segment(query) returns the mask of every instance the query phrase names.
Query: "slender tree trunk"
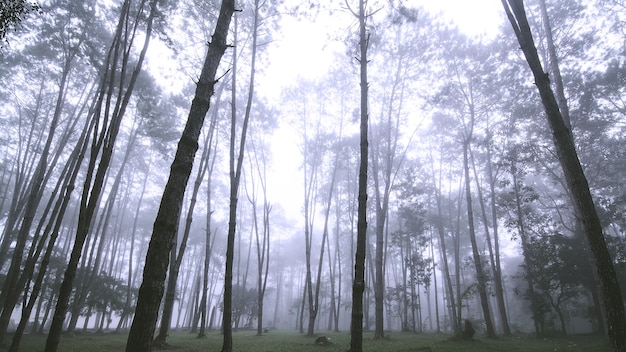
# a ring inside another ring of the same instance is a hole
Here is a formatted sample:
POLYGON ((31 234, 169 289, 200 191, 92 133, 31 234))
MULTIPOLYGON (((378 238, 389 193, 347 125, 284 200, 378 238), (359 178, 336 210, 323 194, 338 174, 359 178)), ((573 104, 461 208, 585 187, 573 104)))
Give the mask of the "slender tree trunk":
POLYGON ((210 145, 215 141, 213 148, 214 152, 210 158, 210 164, 208 172, 207 182, 206 186, 207 190, 206 203, 207 207, 206 220, 206 230, 203 273, 202 278, 202 293, 200 303, 200 312, 201 314, 200 329, 197 336, 202 339, 206 334, 207 316, 206 316, 208 308, 208 291, 209 271, 211 255, 212 255, 213 242, 216 236, 213 233, 213 238, 211 238, 212 230, 212 216, 213 212, 211 203, 212 189, 211 184, 216 157, 217 143, 219 139, 217 138, 216 129, 218 113, 216 108, 212 117, 211 124, 209 129, 208 140, 206 144, 210 145))
POLYGON ((353 13, 359 20, 359 44, 360 54, 358 60, 360 64, 360 86, 361 90, 360 103, 360 158, 358 182, 357 240, 356 248, 352 300, 351 327, 351 335, 350 352, 363 352, 363 294, 365 286, 365 263, 367 228, 367 183, 368 161, 368 99, 367 54, 369 38, 366 33, 366 25, 365 0, 359 0, 359 8, 358 13, 353 13))
POLYGON ((465 173, 465 187, 467 208, 469 227, 469 233, 472 249, 473 259, 475 267, 478 284, 478 290, 482 309, 486 327, 486 333, 488 337, 495 338, 495 333, 491 317, 489 305, 489 301, 486 290, 487 284, 480 254, 477 245, 473 215, 471 190, 469 168, 468 152, 469 146, 469 141, 465 141, 463 144, 463 161, 465 173))
MULTIPOLYGON (((491 214, 491 219, 493 228, 495 263, 494 274, 495 278, 500 284, 501 295, 498 298, 499 307, 502 311, 506 309, 506 301, 504 295, 504 284, 502 276, 500 253, 498 223, 496 197, 495 190, 496 178, 493 171, 491 152, 491 133, 488 127, 487 132, 487 174, 490 192, 491 214)), ((504 328, 504 335, 507 336, 511 335, 510 325, 507 318, 504 328)), ((502 319, 504 320, 505 316, 503 314, 502 319)))
MULTIPOLYGON (((174 307, 174 303, 176 296, 176 288, 180 269, 186 249, 186 245, 190 234, 197 197, 201 185, 208 168, 209 163, 210 145, 211 141, 207 138, 200 159, 196 177, 185 221, 185 225, 182 238, 180 242, 180 247, 177 253, 174 245, 172 251, 173 260, 170 264, 170 270, 161 319, 159 334, 155 337, 154 342, 160 344, 165 344, 171 323, 174 307)), ((214 126, 213 121, 210 126, 214 126)))
MULTIPOLYGON (((58 210, 52 212, 57 214, 51 218, 44 232, 51 234, 47 246, 39 266, 39 271, 32 288, 30 297, 26 306, 22 308, 22 316, 13 337, 9 351, 13 352, 17 352, 24 332, 28 323, 30 314, 38 297, 41 299, 40 292, 45 292, 44 280, 50 260, 54 251, 61 228, 63 219, 71 199, 71 194, 74 188, 75 181, 80 170, 80 164, 84 157, 88 144, 86 138, 89 130, 93 127, 93 123, 87 123, 74 151, 70 157, 68 163, 68 167, 71 173, 66 179, 63 185, 64 193, 55 206, 58 210)), ((42 329, 45 324, 45 317, 41 323, 42 329)), ((24 279, 32 274, 32 272, 27 275, 23 275, 24 279)), ((35 254, 32 258, 39 257, 39 254, 35 254)), ((40 243, 43 248, 43 242, 40 243)), ((43 250, 38 248, 37 251, 43 250)), ((50 302, 53 300, 51 296, 50 302)))
POLYGON ((553 139, 558 157, 570 191, 575 200, 576 209, 582 217, 582 221, 601 284, 604 302, 606 307, 608 334, 613 350, 621 352, 626 351, 626 317, 621 292, 616 273, 604 236, 602 227, 593 200, 586 177, 579 161, 570 130, 564 120, 550 85, 550 80, 541 65, 526 16, 523 1, 519 0, 502 0, 503 5, 534 77, 553 135, 553 139))
POLYGON ((430 229, 430 251, 431 257, 433 261, 432 266, 433 277, 433 281, 435 292, 434 291, 435 297, 435 306, 436 328, 436 332, 439 333, 441 332, 440 326, 439 309, 439 303, 438 286, 436 270, 437 264, 434 253, 434 248, 432 230, 432 226, 430 229))
MULTIPOLYGON (((436 223, 440 251, 442 259, 444 280, 447 288, 446 292, 448 297, 447 302, 450 308, 449 310, 451 314, 452 324, 452 329, 455 333, 458 331, 459 327, 458 323, 459 319, 457 316, 456 303, 452 280, 449 267, 449 263, 445 239, 445 230, 443 224, 444 219, 443 219, 440 188, 435 186, 434 188, 436 193, 437 215, 438 215, 436 223)), ((435 178, 434 173, 432 178, 435 178)))
POLYGON ((205 117, 210 105, 210 99, 214 92, 217 68, 225 51, 228 46, 226 40, 231 19, 234 9, 234 0, 223 0, 213 36, 209 45, 185 127, 178 145, 177 152, 171 167, 169 178, 164 190, 149 246, 144 267, 143 281, 140 287, 135 316, 131 325, 126 347, 127 352, 150 352, 158 312, 158 308, 163 295, 164 285, 172 242, 177 231, 185 189, 192 169, 194 156, 198 148, 198 139, 205 117))
POLYGON ((142 184, 142 189, 137 202, 137 206, 135 210, 133 223, 131 231, 130 247, 129 254, 128 265, 126 298, 121 316, 119 320, 119 323, 116 329, 116 333, 120 332, 122 325, 126 323, 131 313, 132 299, 133 275, 133 264, 135 249, 135 243, 140 210, 146 190, 148 175, 150 174, 152 157, 151 156, 147 158, 148 162, 148 168, 144 176, 142 184))
MULTIPOLYGON (((51 167, 48 163, 49 154, 61 114, 62 107, 65 100, 65 90, 75 52, 67 59, 62 71, 55 109, 51 120, 47 138, 31 180, 23 217, 16 239, 16 243, 14 247, 10 265, 0 292, 0 304, 2 304, 2 317, 6 316, 10 316, 19 298, 22 287, 18 286, 18 282, 22 268, 22 259, 24 255, 24 250, 31 231, 32 225, 43 194, 44 179, 48 169, 51 167)), ((0 343, 4 343, 8 324, 8 319, 0 319, 0 343)))
MULTIPOLYGON (((81 311, 95 278, 102 272, 101 263, 104 250, 109 241, 109 224, 123 175, 137 137, 138 129, 137 126, 131 133, 121 165, 110 189, 104 212, 101 217, 99 226, 94 237, 99 237, 99 242, 95 258, 93 264, 89 263, 84 270, 92 272, 88 275, 83 275, 75 292, 71 308, 70 306, 71 315, 67 330, 67 334, 73 334, 81 311)), ((89 257, 90 260, 94 258, 93 253, 89 257)))
MULTIPOLYGON (((491 267, 495 289, 495 294, 504 336, 510 336, 511 334, 506 311, 506 305, 504 297, 504 290, 500 272, 497 267, 495 257, 498 253, 494 254, 489 228, 487 213, 483 192, 478 179, 478 175, 471 148, 470 149, 470 154, 472 158, 472 168, 476 184, 476 188, 478 193, 478 200, 480 205, 481 215, 485 230, 486 241, 488 246, 489 259, 489 263, 491 267)), ((492 224, 495 233, 497 226, 497 221, 492 224)), ((487 160, 488 166, 491 162, 491 160, 487 160)))
MULTIPOLYGON (((334 331, 339 333, 339 320, 341 308, 342 296, 342 288, 343 284, 342 279, 342 265, 340 245, 340 237, 339 239, 340 228, 339 224, 340 218, 340 206, 336 206, 336 223, 335 246, 335 254, 337 269, 336 268, 337 274, 337 292, 336 307, 334 319, 334 331)), ((339 205, 339 197, 337 196, 336 204, 339 205)))
MULTIPOLYGON (((155 0, 150 3, 150 13, 147 19, 146 37, 135 68, 133 71, 126 90, 118 92, 118 98, 116 106, 111 116, 109 113, 111 94, 108 95, 105 114, 110 117, 109 125, 102 126, 102 132, 92 146, 92 155, 88 169, 88 176, 83 189, 76 237, 68 265, 59 291, 59 295, 44 352, 56 352, 60 339, 62 327, 68 307, 73 284, 84 243, 91 228, 92 220, 99 202, 105 178, 112 156, 120 125, 144 60, 150 40, 153 20, 157 12, 155 0), (95 170, 95 176, 92 183, 91 174, 95 170), (100 154, 99 163, 96 159, 100 154), (98 162, 97 171, 95 165, 98 162)), ((119 40, 123 26, 125 14, 129 10, 122 10, 118 27, 116 42, 121 44, 119 40)), ((116 49, 114 58, 111 62, 116 65, 118 49, 116 49)), ((123 60, 122 64, 124 69, 128 62, 123 60)), ((111 67, 111 76, 117 71, 111 67)), ((122 8, 128 8, 129 4, 125 3, 122 8)), ((114 80, 110 79, 108 83, 113 84, 114 80)), ((99 106, 96 116, 101 111, 99 106)), ((102 93, 99 99, 103 98, 102 93)), ((109 93, 113 93, 110 88, 109 93)), ((103 122, 107 122, 106 118, 103 122)))
MULTIPOLYGON (((236 119, 236 114, 234 109, 235 99, 235 91, 233 88, 233 111, 231 123, 230 138, 230 206, 228 230, 225 273, 224 280, 224 303, 223 326, 223 339, 222 352, 232 352, 232 277, 234 246, 234 241, 236 233, 236 225, 238 194, 245 148, 247 132, 254 92, 254 83, 256 66, 257 30, 256 25, 254 28, 251 59, 250 78, 246 105, 239 143, 238 152, 238 156, 235 165, 236 119)), ((233 63, 236 64, 236 56, 234 56, 233 63)), ((236 74, 236 72, 233 72, 233 81, 236 74)), ((235 36, 238 30, 235 27, 235 36)))
MULTIPOLYGON (((279 308, 281 305, 281 301, 282 297, 281 296, 283 285, 284 268, 280 268, 278 274, 278 279, 276 287, 276 299, 274 309, 272 322, 273 322, 272 326, 270 326, 277 330, 279 326, 278 321, 279 317, 278 312, 279 314, 279 308)), ((275 255, 277 254, 279 253, 275 253, 275 255)))

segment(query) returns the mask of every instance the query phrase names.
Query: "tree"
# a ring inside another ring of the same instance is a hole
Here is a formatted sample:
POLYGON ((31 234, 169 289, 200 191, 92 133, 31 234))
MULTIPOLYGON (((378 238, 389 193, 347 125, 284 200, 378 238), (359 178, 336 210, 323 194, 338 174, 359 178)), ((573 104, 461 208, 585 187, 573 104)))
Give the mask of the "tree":
POLYGON ((511 214, 510 218, 505 217, 505 223, 507 227, 517 231, 521 245, 523 260, 522 267, 524 271, 522 276, 526 279, 527 285, 526 291, 524 295, 530 302, 530 306, 535 329, 535 333, 538 338, 544 334, 544 316, 546 312, 544 303, 535 292, 535 267, 531 265, 530 240, 530 230, 534 224, 537 228, 541 228, 543 225, 533 209, 534 208, 530 205, 540 197, 532 187, 525 186, 520 178, 524 176, 524 165, 523 161, 528 161, 529 157, 524 157, 522 145, 513 145, 502 162, 510 175, 513 191, 500 194, 499 206, 504 209, 508 209, 511 214))
POLYGON ((575 244, 575 239, 564 236, 558 233, 544 233, 550 230, 547 228, 542 236, 532 236, 527 246, 529 258, 527 271, 533 273, 533 279, 536 289, 529 298, 533 300, 540 299, 547 303, 556 313, 559 319, 562 335, 567 333, 565 316, 563 310, 567 304, 581 295, 583 287, 583 271, 580 258, 575 244))
POLYGON ((40 8, 38 4, 34 2, 29 2, 25 0, 8 0, 0 2, 0 41, 4 41, 8 44, 7 33, 13 26, 13 29, 17 29, 26 16, 33 12, 39 12, 40 8))
MULTIPOLYGON (((47 8, 57 16, 52 20, 41 26, 42 35, 55 33, 48 39, 59 46, 51 50, 46 50, 29 58, 29 61, 44 65, 50 63, 50 70, 45 73, 59 80, 57 94, 44 145, 41 146, 41 153, 29 181, 25 192, 17 192, 22 201, 15 197, 13 204, 23 203, 22 206, 12 206, 4 231, 4 235, 0 251, 0 261, 2 263, 7 244, 15 240, 11 261, 0 294, 0 303, 2 307, 2 314, 0 318, 0 342, 4 340, 10 317, 27 280, 35 269, 35 263, 41 251, 33 251, 34 248, 41 248, 48 237, 41 230, 45 221, 41 221, 34 236, 30 238, 31 228, 37 224, 35 216, 44 195, 46 182, 50 179, 62 153, 69 143, 72 129, 76 127, 80 118, 76 115, 70 115, 70 123, 63 127, 63 110, 68 106, 67 97, 73 89, 72 81, 75 76, 80 76, 76 69, 82 62, 80 56, 85 52, 89 42, 97 38, 87 38, 97 26, 91 23, 95 17, 94 11, 90 11, 90 4, 85 2, 84 6, 72 4, 56 4, 47 8), (21 222, 16 223, 16 236, 11 235, 14 220, 18 220, 16 213, 20 214, 21 222), (72 21, 74 25, 66 25, 60 33, 56 33, 60 29, 58 23, 72 21), (55 75, 52 66, 61 66, 59 77, 55 75), (31 239, 31 247, 26 256, 24 250, 31 239), (22 264, 22 257, 27 258, 22 264)), ((27 52, 44 43, 37 41, 27 46, 22 52, 27 52)), ((63 176, 57 182, 52 198, 56 198, 63 176)), ((48 213, 54 200, 50 199, 44 213, 48 213)), ((70 169, 66 167, 62 174, 67 175, 70 169)), ((44 78, 40 90, 44 88, 44 78)))
POLYGON ((266 154, 267 142, 263 136, 268 135, 272 127, 268 117, 268 121, 261 121, 258 127, 259 132, 255 134, 252 143, 252 151, 249 155, 250 169, 255 171, 250 177, 250 192, 246 186, 246 195, 252 209, 253 230, 255 239, 257 259, 257 336, 263 335, 263 312, 264 302, 267 285, 267 279, 269 275, 270 249, 270 223, 270 215, 272 208, 268 198, 267 183, 267 168, 269 160, 266 154), (261 220, 259 221, 257 193, 256 183, 257 179, 260 185, 260 192, 263 199, 261 214, 261 220))
POLYGON ((359 20, 359 55, 357 60, 360 67, 360 157, 358 183, 357 237, 352 295, 351 335, 350 352, 362 352, 363 326, 363 294, 365 287, 365 262, 367 227, 367 190, 368 156, 368 78, 367 74, 369 37, 366 27, 367 12, 367 0, 359 0, 358 13, 351 9, 352 13, 359 20))
POLYGON ((234 10, 234 0, 223 0, 212 39, 208 44, 207 54, 196 87, 195 95, 192 101, 186 124, 179 142, 155 221, 143 271, 143 279, 139 292, 135 314, 130 330, 126 346, 126 352, 150 351, 160 303, 163 295, 165 279, 173 240, 178 228, 184 194, 192 169, 194 156, 198 148, 198 141, 203 122, 210 105, 210 100, 217 82, 216 73, 222 57, 228 46, 226 41, 230 23, 234 10))
MULTIPOLYGON (((467 38, 461 35, 451 36, 452 40, 456 45, 447 50, 448 54, 447 60, 450 74, 437 98, 440 108, 447 112, 448 118, 454 118, 460 127, 459 135, 462 151, 463 177, 463 184, 462 189, 465 194, 469 237, 471 245, 473 262, 476 274, 477 286, 488 337, 495 337, 495 330, 491 315, 491 310, 487 293, 487 286, 488 278, 478 246, 476 234, 478 226, 475 222, 473 204, 474 199, 472 193, 470 169, 472 146, 476 139, 478 119, 487 115, 493 102, 493 95, 489 89, 490 78, 487 73, 492 65, 492 61, 480 47, 471 43, 467 38)), ((488 232, 488 226, 483 205, 483 219, 489 246, 491 248, 488 232)), ((478 195, 482 206, 482 191, 479 189, 478 195)))
POLYGON ((549 77, 543 70, 526 16, 523 0, 502 0, 505 11, 514 31, 527 62, 532 72, 545 110, 546 116, 552 132, 553 140, 562 169, 570 192, 575 201, 576 211, 580 214, 583 226, 594 260, 595 267, 601 284, 604 301, 606 307, 608 332, 612 347, 616 351, 626 351, 626 316, 624 312, 624 307, 615 269, 603 234, 603 230, 593 200, 586 177, 579 161, 570 130, 566 125, 551 87, 549 77))
MULTIPOLYGON (((120 50, 126 53, 133 41, 127 42, 123 38, 123 32, 131 27, 128 22, 132 16, 125 16, 131 11, 129 1, 122 3, 122 8, 114 39, 107 57, 107 62, 104 68, 103 77, 96 100, 94 116, 96 120, 101 119, 100 130, 94 133, 89 163, 81 197, 80 208, 75 240, 60 289, 45 348, 45 352, 53 352, 57 350, 64 321, 67 310, 75 276, 84 245, 90 231, 96 210, 99 204, 104 185, 122 120, 124 116, 138 76, 141 71, 152 33, 153 22, 157 14, 157 2, 153 0, 148 4, 145 33, 146 36, 137 59, 137 63, 126 86, 117 92, 116 107, 111 109, 118 66, 123 73, 129 64, 129 55, 122 55, 120 59, 120 50)), ((124 83, 124 78, 119 80, 124 83)))
POLYGON ((153 341, 161 345, 165 345, 172 317, 176 295, 176 290, 180 268, 182 263, 190 233, 193 219, 193 215, 200 187, 209 166, 209 154, 216 153, 210 149, 215 127, 215 122, 212 118, 207 136, 204 142, 204 147, 200 159, 196 177, 191 194, 190 203, 187 212, 183 234, 178 251, 176 249, 177 238, 172 245, 170 268, 168 276, 168 280, 160 326, 158 334, 153 341))
POLYGON ((204 252, 202 292, 199 309, 201 322, 198 334, 199 338, 205 336, 207 321, 206 315, 208 306, 208 291, 209 269, 213 245, 216 237, 212 227, 212 216, 213 212, 212 207, 212 184, 214 167, 217 153, 216 154, 217 145, 219 140, 216 128, 218 114, 215 108, 205 145, 205 148, 210 148, 211 144, 215 143, 212 148, 213 152, 210 158, 208 169, 207 192, 206 205, 207 207, 205 237, 204 252))
POLYGON ((234 242, 236 234, 239 186, 241 177, 247 133, 254 96, 257 52, 259 0, 255 0, 255 17, 252 31, 250 74, 245 109, 237 147, 237 123, 238 117, 236 108, 237 94, 236 86, 237 68, 237 51, 238 39, 237 16, 235 16, 233 63, 233 69, 231 99, 231 115, 229 161, 230 190, 229 195, 229 213, 224 281, 224 292, 223 321, 222 325, 223 337, 222 352, 232 352, 232 327, 233 293, 232 287, 234 254, 234 242))

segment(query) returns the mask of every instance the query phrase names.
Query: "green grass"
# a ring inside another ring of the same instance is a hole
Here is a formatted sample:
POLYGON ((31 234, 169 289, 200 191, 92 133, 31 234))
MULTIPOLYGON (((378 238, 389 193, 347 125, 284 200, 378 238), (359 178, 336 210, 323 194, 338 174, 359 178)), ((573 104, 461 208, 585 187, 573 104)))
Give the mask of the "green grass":
MULTIPOLYGON (((448 341, 449 335, 441 334, 415 334, 391 332, 388 339, 374 340, 372 332, 364 334, 364 352, 423 352, 427 351, 440 352, 487 352, 491 351, 520 352, 577 351, 607 352, 611 350, 606 339, 600 336, 584 335, 576 335, 559 338, 539 339, 528 336, 517 336, 508 338, 486 339, 479 336, 474 342, 448 341)), ((314 344, 315 339, 306 337, 296 332, 274 331, 258 337, 251 331, 234 332, 233 343, 233 351, 242 352, 323 352, 348 351, 351 336, 347 333, 336 333, 320 332, 319 335, 328 336, 333 344, 329 346, 319 346, 314 344)), ((103 334, 82 333, 73 337, 63 336, 59 348, 59 352, 123 352, 127 335, 107 333, 103 334)), ((217 332, 210 333, 206 338, 198 339, 195 334, 184 332, 173 332, 168 339, 169 347, 166 351, 179 352, 197 352, 220 351, 223 337, 217 332)), ((45 344, 46 335, 26 335, 23 340, 21 352, 42 352, 45 344)), ((7 347, 3 346, 0 351, 6 351, 7 347)))

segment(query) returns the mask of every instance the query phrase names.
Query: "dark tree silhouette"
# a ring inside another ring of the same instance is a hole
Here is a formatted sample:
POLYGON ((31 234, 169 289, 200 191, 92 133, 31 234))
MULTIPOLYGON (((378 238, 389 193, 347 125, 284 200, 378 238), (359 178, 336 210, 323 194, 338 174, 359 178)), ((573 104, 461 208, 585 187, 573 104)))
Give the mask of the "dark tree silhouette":
POLYGON ((532 35, 525 11, 523 0, 501 0, 527 62, 533 74, 546 113, 546 117, 551 129, 558 159, 560 163, 569 189, 574 199, 577 212, 580 216, 593 257, 597 273, 600 280, 606 310, 608 333, 614 351, 626 352, 626 319, 622 297, 615 269, 605 240, 601 223, 596 210, 586 177, 581 166, 574 144, 571 132, 564 120, 551 87, 549 77, 543 70, 532 35))
POLYGON ((365 285, 365 265, 367 222, 367 181, 368 159, 368 105, 367 52, 369 41, 369 37, 366 32, 366 0, 359 0, 359 12, 352 11, 359 21, 359 42, 360 86, 361 90, 360 105, 360 160, 358 182, 357 238, 357 242, 355 258, 355 274, 353 283, 351 327, 351 337, 350 352, 362 352, 363 326, 363 296, 365 285))
POLYGON ((172 241, 177 231, 184 194, 191 172, 201 129, 207 112, 210 106, 210 101, 216 82, 216 72, 222 57, 228 46, 226 40, 230 23, 234 9, 234 0, 223 0, 213 36, 208 46, 207 52, 185 127, 179 142, 176 154, 171 166, 169 178, 165 188, 155 222, 146 258, 143 274, 143 281, 140 287, 135 315, 129 334, 126 347, 126 352, 150 351, 160 303, 164 292, 164 283, 169 261, 169 255, 172 245, 172 241))
POLYGON ((4 41, 8 42, 6 38, 7 33, 11 28, 16 29, 26 17, 30 13, 39 11, 40 9, 39 5, 34 2, 29 2, 25 0, 12 0, 8 1, 4 1, 0 2, 0 42, 4 41))

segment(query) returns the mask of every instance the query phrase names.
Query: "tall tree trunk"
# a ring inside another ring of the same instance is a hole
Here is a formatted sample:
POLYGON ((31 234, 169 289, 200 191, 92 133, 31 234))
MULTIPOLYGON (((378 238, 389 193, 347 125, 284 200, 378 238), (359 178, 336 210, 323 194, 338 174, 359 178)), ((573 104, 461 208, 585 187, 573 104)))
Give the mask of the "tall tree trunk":
POLYGON ((368 100, 367 53, 369 41, 369 37, 366 32, 366 0, 359 0, 359 11, 353 13, 359 20, 359 46, 360 54, 358 59, 360 67, 360 158, 358 184, 357 239, 355 259, 352 299, 350 352, 363 352, 363 294, 365 286, 365 263, 367 228, 367 183, 368 161, 368 100))
MULTIPOLYGON (((488 246, 489 262, 493 274, 493 278, 495 289, 495 294, 504 336, 510 336, 511 334, 506 311, 506 305, 504 297, 504 291, 503 284, 500 273, 496 264, 495 256, 500 254, 494 254, 493 246, 491 240, 486 206, 482 188, 478 179, 478 175, 472 151, 470 147, 470 153, 472 160, 472 168, 477 190, 481 213, 482 220, 484 225, 486 242, 488 246)), ((494 233, 497 226, 497 222, 493 222, 494 233)), ((491 160, 487 160, 488 168, 490 169, 491 160)))
POLYGON ((441 175, 440 173, 438 182, 434 167, 431 162, 431 171, 433 179, 433 188, 435 191, 435 199, 437 211, 437 215, 436 226, 437 230, 439 247, 442 260, 444 280, 446 285, 447 303, 451 316, 452 322, 451 324, 453 332, 457 332, 459 328, 457 315, 455 295, 451 276, 449 266, 448 254, 446 248, 445 236, 444 219, 442 211, 441 175))
POLYGON ((626 351, 626 317, 621 292, 616 273, 604 236, 602 227, 593 200, 586 177, 579 161, 570 130, 564 120, 555 97, 551 88, 548 76, 543 70, 526 16, 523 0, 501 0, 507 15, 513 28, 525 57, 532 72, 544 106, 547 118, 553 134, 553 142, 570 191, 575 200, 576 210, 580 215, 591 250, 602 289, 604 303, 606 307, 608 334, 613 350, 621 352, 626 351))
POLYGON ((439 333, 441 332, 440 324, 439 309, 439 304, 438 283, 437 276, 435 268, 437 267, 437 262, 435 258, 434 251, 433 236, 432 231, 432 227, 430 227, 430 252, 432 260, 433 281, 435 292, 434 291, 435 299, 435 308, 436 328, 436 332, 439 333))
POLYGON ((148 176, 150 173, 152 158, 151 156, 147 158, 148 168, 143 178, 142 187, 134 214, 132 227, 130 233, 131 236, 130 241, 130 245, 128 261, 128 269, 126 281, 127 286, 124 307, 121 314, 118 325, 115 331, 116 333, 120 332, 122 325, 125 325, 131 313, 132 300, 133 274, 133 264, 135 249, 135 243, 140 210, 145 194, 147 184, 148 176))
MULTIPOLYGON (((574 136, 571 124, 570 114, 563 81, 560 68, 559 61, 553 37, 553 32, 550 19, 548 13, 545 0, 540 0, 539 3, 542 21, 544 29, 546 42, 546 48, 549 64, 549 70, 551 74, 551 81, 554 85, 554 93, 564 124, 569 130, 572 140, 574 140, 574 136)), ((597 298, 600 294, 599 289, 598 277, 595 273, 591 273, 590 277, 583 283, 591 292, 594 303, 594 310, 600 331, 605 333, 604 320, 602 309, 603 309, 597 298)), ((594 265, 591 258, 585 255, 585 259, 589 261, 590 266, 594 265)), ((576 221, 580 222, 581 215, 575 213, 576 221)), ((575 231, 574 236, 582 235, 580 231, 575 231)), ((575 202, 574 197, 570 195, 573 205, 575 202)))
MULTIPOLYGON (((13 249, 12 259, 0 292, 0 302, 2 309, 3 316, 7 315, 10 316, 19 298, 22 287, 17 284, 22 270, 22 259, 24 256, 24 250, 30 234, 32 225, 43 194, 44 178, 52 166, 48 164, 48 159, 54 137, 56 132, 65 98, 65 92, 67 81, 70 75, 72 62, 76 52, 72 52, 65 62, 61 75, 55 109, 50 123, 48 135, 31 180, 23 217, 16 239, 16 243, 13 249)), ((4 343, 8 323, 8 319, 0 319, 0 343, 4 343)), ((6 236, 11 237, 7 231, 6 236)))
POLYGON ((198 139, 205 117, 210 105, 210 99, 214 92, 216 82, 216 72, 224 52, 228 46, 226 40, 231 19, 234 9, 234 0, 223 0, 213 36, 208 46, 207 53, 198 82, 185 127, 180 140, 154 225, 153 232, 148 250, 134 318, 130 330, 126 346, 126 352, 150 352, 160 303, 163 295, 165 278, 169 261, 168 257, 172 246, 172 241, 177 231, 185 189, 191 173, 194 157, 198 147, 198 139))
MULTIPOLYGON (((506 303, 504 295, 503 280, 502 275, 500 255, 499 237, 497 211, 495 188, 496 178, 493 171, 491 153, 491 133, 488 127, 486 132, 487 136, 487 174, 490 194, 491 212, 491 218, 493 229, 495 262, 494 269, 494 279, 498 282, 500 282, 500 293, 498 296, 498 301, 499 309, 503 312, 506 308, 506 303)), ((504 335, 507 336, 511 335, 510 326, 506 315, 502 315, 502 318, 505 323, 504 328, 504 335)))
POLYGON ((310 152, 310 143, 308 135, 307 110, 306 101, 305 99, 303 112, 304 148, 303 176, 304 190, 304 215, 305 229, 304 233, 305 241, 305 267, 306 271, 305 280, 305 299, 308 298, 308 306, 309 320, 307 330, 307 336, 314 336, 314 324, 317 313, 313 292, 312 271, 311 265, 312 239, 314 225, 315 211, 315 187, 317 183, 318 169, 320 163, 321 153, 316 145, 312 152, 310 152))
MULTIPOLYGON (((183 233, 178 252, 176 252, 176 246, 173 245, 172 252, 173 261, 170 264, 170 269, 161 318, 159 333, 155 338, 154 342, 162 345, 166 343, 168 333, 171 323, 176 295, 176 290, 180 269, 186 249, 186 246, 189 236, 193 219, 193 214, 197 200, 197 196, 204 177, 208 169, 211 140, 207 138, 200 158, 199 165, 191 196, 190 203, 187 211, 183 233)), ((214 124, 212 120, 209 128, 214 128, 214 124)), ((209 135, 212 135, 212 131, 209 131, 209 135)))
POLYGON ((487 282, 484 271, 481 257, 477 245, 473 215, 472 202, 469 167, 468 153, 469 145, 469 140, 466 140, 463 144, 463 158, 467 212, 469 227, 469 233, 473 257, 478 285, 478 289, 483 315, 485 321, 487 337, 495 338, 495 333, 491 317, 489 305, 489 301, 486 290, 487 288, 487 282))
MULTIPOLYGON (((336 205, 335 210, 336 208, 335 245, 335 254, 334 254, 336 262, 336 276, 337 282, 336 297, 337 295, 334 316, 334 331, 339 333, 339 318, 341 309, 342 295, 342 265, 340 243, 339 235, 340 233, 340 225, 339 227, 340 217, 339 215, 340 211, 340 207, 336 205)), ((338 195, 336 195, 336 204, 340 204, 338 195)))
POLYGON ((216 153, 218 140, 216 131, 217 119, 218 115, 216 108, 212 117, 211 124, 208 136, 210 140, 205 143, 210 144, 214 142, 213 148, 214 152, 211 157, 206 186, 207 190, 206 201, 207 210, 206 217, 206 228, 205 245, 202 281, 202 293, 200 301, 200 329, 197 336, 200 338, 205 336, 206 332, 208 304, 208 286, 210 261, 212 253, 213 243, 216 237, 214 234, 212 239, 211 237, 212 231, 212 216, 213 212, 211 203, 212 195, 212 180, 214 167, 216 159, 216 153))
MULTIPOLYGON (((25 307, 22 308, 22 316, 14 334, 9 351, 13 352, 17 352, 24 332, 29 321, 29 318, 35 303, 40 297, 39 292, 45 292, 44 280, 50 260, 54 251, 61 228, 63 219, 71 199, 71 194, 74 188, 75 181, 80 170, 80 165, 86 152, 88 145, 87 136, 93 125, 94 120, 90 120, 86 125, 73 152, 68 161, 68 168, 72 172, 67 177, 63 184, 63 195, 58 200, 53 211, 54 215, 50 220, 44 232, 49 234, 50 238, 43 256, 39 265, 39 271, 31 290, 31 294, 25 307)), ((22 280, 30 279, 34 271, 23 273, 22 280)), ((40 252, 43 247, 43 239, 40 243, 41 247, 36 250, 40 252)), ((45 323, 45 317, 40 324, 43 329, 45 323)), ((40 254, 35 254, 31 258, 37 258, 40 254)))
MULTIPOLYGON (((236 132, 235 91, 233 88, 233 112, 231 121, 230 138, 230 199, 225 272, 224 279, 224 294, 223 337, 222 352, 232 352, 232 279, 234 252, 234 243, 236 232, 237 208, 239 184, 240 182, 248 126, 254 93, 254 88, 256 64, 257 36, 257 26, 253 28, 253 36, 250 73, 251 72, 248 88, 247 100, 239 142, 237 159, 235 164, 236 138, 236 132)), ((233 82, 236 75, 235 66, 237 59, 234 53, 233 64, 233 82)), ((235 36, 238 31, 235 27, 235 36)))
MULTIPOLYGON (((104 211, 99 220, 100 224, 95 232, 99 242, 93 263, 88 263, 84 272, 91 271, 90 274, 82 276, 82 280, 78 280, 77 287, 70 309, 71 315, 67 330, 67 334, 73 334, 85 301, 94 281, 102 271, 101 264, 103 253, 108 241, 109 225, 110 220, 113 213, 113 208, 117 201, 117 197, 122 178, 136 140, 138 128, 135 126, 131 133, 121 165, 118 171, 113 183, 110 188, 104 211)), ((90 261, 94 259, 93 254, 88 257, 90 261)))
MULTIPOLYGON (((105 112, 101 133, 94 139, 91 152, 92 153, 83 190, 75 241, 59 292, 58 299, 46 344, 45 352, 56 352, 60 340, 60 336, 63 324, 68 307, 73 284, 84 243, 90 231, 93 217, 99 204, 104 182, 113 153, 121 121, 124 115, 145 57, 150 40, 152 29, 152 24, 157 12, 156 0, 150 1, 150 12, 147 19, 146 36, 135 67, 125 90, 119 90, 116 105, 112 113, 110 109, 113 90, 112 89, 120 45, 123 25, 128 11, 129 3, 124 3, 112 48, 115 53, 111 65, 106 68, 110 70, 109 90, 105 112), (91 176, 95 170, 95 177, 91 176)), ((99 97, 99 105, 96 112, 96 122, 100 114, 104 95, 104 84, 99 97)), ((125 71, 129 58, 125 56, 122 62, 122 70, 125 71)), ((124 48, 124 52, 128 49, 124 48)))

